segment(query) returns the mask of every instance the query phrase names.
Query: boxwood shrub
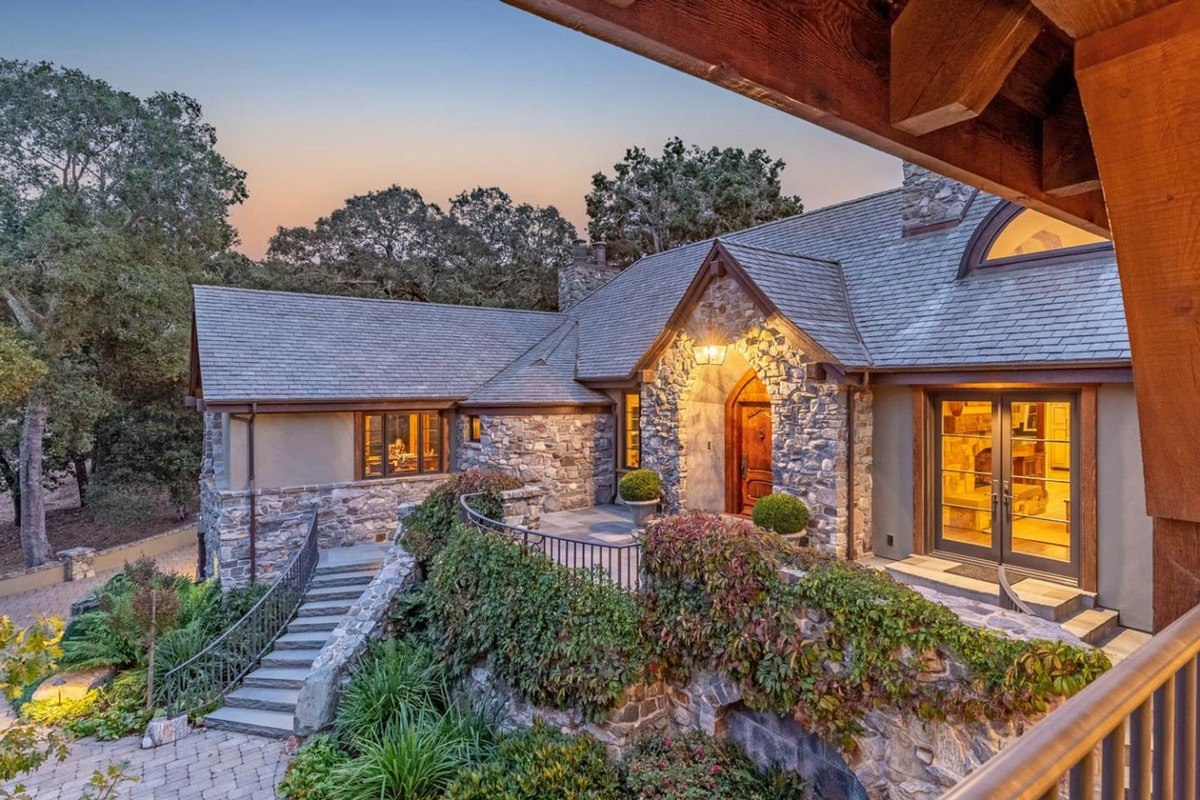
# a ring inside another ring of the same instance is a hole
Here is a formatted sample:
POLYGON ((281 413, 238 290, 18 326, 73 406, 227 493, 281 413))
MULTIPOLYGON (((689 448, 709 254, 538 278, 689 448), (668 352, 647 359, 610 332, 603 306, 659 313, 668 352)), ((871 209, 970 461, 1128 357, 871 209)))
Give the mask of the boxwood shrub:
POLYGON ((810 519, 809 509, 802 501, 793 496, 780 493, 774 493, 758 500, 752 510, 752 521, 760 527, 773 532, 786 535, 798 533, 807 527, 810 519))
POLYGON ((631 502, 642 502, 660 499, 662 492, 662 481, 660 476, 651 469, 639 469, 628 473, 621 478, 618 486, 620 497, 624 500, 631 502))
POLYGON ((591 716, 611 706, 644 673, 647 649, 639 633, 641 608, 636 596, 606 582, 595 581, 558 565, 539 552, 533 552, 498 536, 459 525, 444 550, 434 558, 425 590, 425 608, 431 636, 444 655, 463 668, 488 657, 497 673, 535 703, 561 709, 579 707, 591 716))

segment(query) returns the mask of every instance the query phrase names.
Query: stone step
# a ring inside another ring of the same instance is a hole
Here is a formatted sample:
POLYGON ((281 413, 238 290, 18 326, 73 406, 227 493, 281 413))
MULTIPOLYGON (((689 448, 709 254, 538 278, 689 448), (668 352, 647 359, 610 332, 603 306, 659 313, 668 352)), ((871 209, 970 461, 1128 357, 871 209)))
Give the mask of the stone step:
POLYGON ((1114 665, 1118 664, 1152 639, 1152 635, 1141 631, 1119 627, 1114 634, 1102 642, 1101 646, 1114 665))
POLYGON ((910 586, 919 586, 954 596, 989 605, 997 605, 999 601, 999 585, 967 576, 948 573, 948 568, 957 565, 942 559, 926 556, 912 556, 903 560, 888 563, 885 568, 889 575, 898 582, 910 586))
POLYGON ((314 571, 315 576, 325 576, 355 572, 368 572, 375 573, 382 566, 383 560, 382 552, 377 554, 370 558, 362 559, 320 560, 314 571))
POLYGON ((308 590, 305 595, 305 601, 344 600, 354 601, 360 597, 368 584, 355 585, 322 587, 308 590))
POLYGON ((1013 583, 1013 590, 1017 595, 1037 616, 1053 622, 1060 623, 1094 605, 1094 594, 1072 587, 1033 578, 1027 578, 1013 583))
POLYGON ((283 667, 260 667, 247 675, 243 680, 243 685, 268 688, 301 688, 309 673, 309 668, 283 667))
POLYGON ((205 727, 215 729, 283 739, 293 736, 294 726, 294 714, 284 712, 224 706, 205 717, 205 727))
POLYGON ((364 587, 372 581, 377 573, 377 569, 365 569, 361 570, 336 572, 321 574, 315 574, 310 583, 310 588, 320 588, 332 586, 360 585, 364 587))
POLYGON ((299 606, 297 613, 297 617, 337 616, 341 617, 349 612, 353 604, 352 600, 338 599, 336 600, 325 600, 306 602, 299 606))
POLYGON ((297 617, 286 627, 287 634, 323 632, 327 634, 333 631, 340 622, 344 619, 344 615, 326 615, 324 616, 311 616, 297 617))
POLYGON ((232 707, 294 713, 299 696, 301 690, 293 688, 277 688, 246 686, 241 686, 225 697, 225 706, 232 707))
POLYGON ((317 631, 291 631, 289 625, 289 631, 280 636, 274 643, 274 650, 319 649, 329 640, 330 631, 321 630, 317 631))
POLYGON ((1062 627, 1067 631, 1077 636, 1085 642, 1091 645, 1097 645, 1118 627, 1118 613, 1113 610, 1098 608, 1084 610, 1063 622, 1062 627))
POLYGON ((261 664, 262 668, 296 667, 308 669, 321 651, 318 647, 313 649, 283 649, 275 650, 263 657, 261 664))

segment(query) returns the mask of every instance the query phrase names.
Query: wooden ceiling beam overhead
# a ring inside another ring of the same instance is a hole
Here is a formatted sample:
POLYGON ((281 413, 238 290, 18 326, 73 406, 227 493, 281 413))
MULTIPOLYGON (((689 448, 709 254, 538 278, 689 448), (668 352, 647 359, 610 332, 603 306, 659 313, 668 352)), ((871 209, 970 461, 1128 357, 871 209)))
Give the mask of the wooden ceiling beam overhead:
POLYGON ((916 136, 978 117, 999 92, 1015 66, 1037 38, 1044 24, 1039 14, 1023 0, 993 0, 965 5, 958 0, 910 0, 891 27, 890 93, 890 121, 896 128, 916 136))
POLYGON ((1031 0, 1033 4, 1052 22, 1073 38, 1078 39, 1117 25, 1166 5, 1173 0, 1031 0))
POLYGON ((1043 121, 1043 188, 1051 194, 1063 196, 1099 190, 1101 186, 1098 168, 1078 88, 1074 86, 1043 121))
MULTIPOLYGON (((842 0, 780 3, 775 0, 637 0, 627 8, 616 8, 606 0, 505 0, 505 2, 716 84, 886 152, 1106 236, 1108 222, 1101 192, 1056 196, 1042 189, 1042 123, 1029 113, 1008 114, 1016 106, 1000 97, 976 118, 917 137, 891 126, 889 91, 891 19, 883 3, 842 0)), ((951 19, 948 30, 959 23, 951 19)))

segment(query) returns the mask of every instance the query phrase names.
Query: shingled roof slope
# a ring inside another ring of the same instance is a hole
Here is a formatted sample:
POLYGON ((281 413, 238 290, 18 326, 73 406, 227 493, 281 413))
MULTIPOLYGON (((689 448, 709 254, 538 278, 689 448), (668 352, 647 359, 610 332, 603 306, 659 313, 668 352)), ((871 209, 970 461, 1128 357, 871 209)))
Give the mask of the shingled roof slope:
POLYGON ((779 311, 847 367, 869 366, 870 358, 856 328, 840 266, 837 262, 778 252, 740 244, 731 239, 720 238, 721 244, 779 311))
POLYGON ((194 286, 194 310, 204 398, 208 402, 445 398, 462 399, 564 323, 565 316, 553 313, 313 295, 212 286, 194 286))
MULTIPOLYGON (((1085 260, 1042 267, 993 270, 981 269, 959 280, 958 271, 972 237, 986 217, 1004 200, 980 192, 959 226, 918 236, 901 237, 901 192, 899 188, 725 236, 722 241, 837 261, 841 266, 855 321, 876 368, 1008 366, 1129 361, 1130 352, 1115 257, 1111 248, 1097 252, 1085 260)), ((792 319, 803 329, 804 318, 792 319)))
POLYGON ((572 320, 565 323, 474 392, 465 402, 464 406, 483 406, 610 405, 612 400, 606 395, 588 388, 576 380, 575 368, 578 337, 578 323, 572 320))

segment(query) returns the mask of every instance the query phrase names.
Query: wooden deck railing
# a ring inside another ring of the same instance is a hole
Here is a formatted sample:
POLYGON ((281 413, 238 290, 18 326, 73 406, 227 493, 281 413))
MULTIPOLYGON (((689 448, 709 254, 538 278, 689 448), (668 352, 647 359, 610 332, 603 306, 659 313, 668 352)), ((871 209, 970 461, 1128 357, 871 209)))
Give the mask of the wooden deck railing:
POLYGON ((942 797, 946 800, 1037 800, 1066 797, 1076 800, 1184 800, 1197 800, 1200 739, 1197 735, 1197 658, 1200 653, 1200 606, 1176 621, 1140 649, 1055 710, 1031 730, 942 797))

